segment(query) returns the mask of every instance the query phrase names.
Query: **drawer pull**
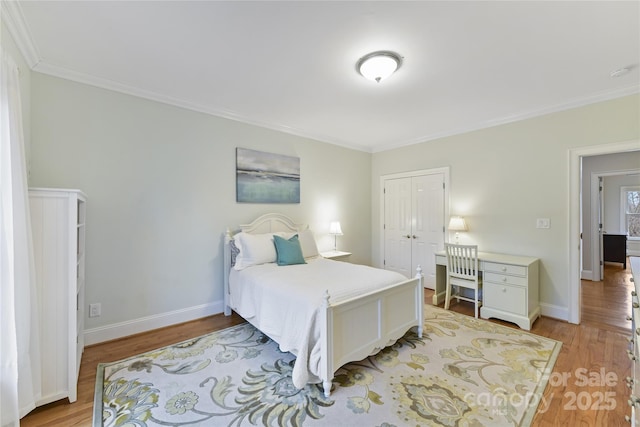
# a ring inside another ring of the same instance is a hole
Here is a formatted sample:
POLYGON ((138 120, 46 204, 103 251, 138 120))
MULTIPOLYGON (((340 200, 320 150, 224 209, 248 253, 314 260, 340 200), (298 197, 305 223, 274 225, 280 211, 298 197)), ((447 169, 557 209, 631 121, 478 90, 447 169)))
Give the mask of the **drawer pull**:
POLYGON ((629 415, 625 415, 625 420, 630 423, 631 423, 631 419, 629 415))
POLYGON ((640 308, 640 304, 637 302, 633 302, 632 304, 633 308, 640 308))
POLYGON ((505 276, 502 280, 503 282, 507 282, 507 278, 505 276))
POLYGON ((632 353, 634 352, 628 350, 627 353, 628 351, 628 356, 630 360, 634 361, 636 360, 636 356, 632 353))
POLYGON ((502 289, 502 292, 506 293, 507 290, 504 286, 502 289))
POLYGON ((636 328, 636 335, 640 335, 640 328, 636 328))
POLYGON ((507 267, 504 267, 504 266, 500 269, 504 272, 508 271, 507 270, 507 267))
POLYGON ((625 380, 626 380, 627 383, 632 384, 634 381, 634 379, 629 376, 627 376, 625 380))
POLYGON ((637 295, 636 291, 631 291, 631 295, 633 296, 637 296, 637 295))
POLYGON ((633 320, 631 316, 626 316, 626 320, 630 321, 633 320))

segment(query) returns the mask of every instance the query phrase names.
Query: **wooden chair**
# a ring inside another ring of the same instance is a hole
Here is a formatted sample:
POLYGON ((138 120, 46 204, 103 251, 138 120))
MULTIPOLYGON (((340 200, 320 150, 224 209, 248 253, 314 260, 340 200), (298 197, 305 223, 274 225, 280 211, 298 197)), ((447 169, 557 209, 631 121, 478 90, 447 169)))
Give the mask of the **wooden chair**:
POLYGON ((479 294, 482 284, 482 278, 479 276, 478 267, 477 245, 461 245, 445 243, 445 247, 447 258, 447 275, 446 286, 445 309, 449 309, 451 299, 456 298, 458 302, 461 300, 471 302, 475 304, 475 317, 478 318, 480 301, 479 300, 479 294), (474 290, 474 299, 460 295, 460 287, 474 290), (452 286, 457 288, 456 294, 452 295, 452 286))

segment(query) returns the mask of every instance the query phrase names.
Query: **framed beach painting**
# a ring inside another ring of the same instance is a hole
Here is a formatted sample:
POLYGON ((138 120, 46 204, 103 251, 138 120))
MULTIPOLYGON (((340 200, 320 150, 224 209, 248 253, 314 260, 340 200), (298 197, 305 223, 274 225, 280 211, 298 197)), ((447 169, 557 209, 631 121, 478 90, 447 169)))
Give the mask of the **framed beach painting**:
POLYGON ((238 203, 300 203, 300 158, 242 148, 236 148, 236 198, 238 203))

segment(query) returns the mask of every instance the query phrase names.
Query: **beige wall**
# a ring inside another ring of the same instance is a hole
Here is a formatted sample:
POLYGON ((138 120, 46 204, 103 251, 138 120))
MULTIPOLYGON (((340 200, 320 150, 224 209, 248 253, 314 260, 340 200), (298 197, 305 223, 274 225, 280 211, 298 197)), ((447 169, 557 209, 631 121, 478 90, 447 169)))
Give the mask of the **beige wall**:
MULTIPOLYGON (((640 119, 639 96, 635 95, 570 110, 374 154, 372 162, 372 232, 374 249, 382 244, 380 232, 380 176, 393 173, 450 166, 451 179, 450 192, 450 209, 452 215, 464 215, 471 230, 466 235, 467 242, 476 242, 483 251, 500 252, 534 256, 541 259, 540 278, 540 299, 545 313, 566 319, 568 306, 569 260, 568 240, 569 236, 569 158, 568 149, 573 148, 640 139, 640 119), (536 218, 551 218, 551 229, 536 229, 536 218)), ((381 265, 377 248, 373 252, 373 265, 381 265)))
POLYGON ((307 222, 316 231, 321 251, 333 248, 333 238, 326 234, 330 220, 340 219, 344 233, 338 240, 339 248, 353 252, 353 262, 370 263, 371 154, 365 153, 211 116, 33 72, 32 77, 32 186, 80 188, 87 194, 87 239, 86 304, 102 302, 102 316, 86 320, 89 330, 209 304, 221 312, 223 270, 222 235, 226 228, 251 221, 260 214, 275 211, 287 214, 296 220, 307 222), (301 157, 301 203, 290 205, 239 204, 235 202, 235 147, 242 147, 301 157))

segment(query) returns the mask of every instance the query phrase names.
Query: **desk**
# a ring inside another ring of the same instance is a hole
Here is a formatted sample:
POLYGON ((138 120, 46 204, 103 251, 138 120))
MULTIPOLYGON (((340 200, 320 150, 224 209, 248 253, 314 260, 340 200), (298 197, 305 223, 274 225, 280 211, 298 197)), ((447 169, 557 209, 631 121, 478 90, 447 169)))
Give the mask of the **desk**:
MULTIPOLYGON (((539 295, 539 262, 537 258, 485 252, 478 252, 479 270, 482 274, 483 280, 482 292, 483 296, 480 317, 487 319, 493 317, 515 323, 523 329, 530 330, 532 324, 540 316, 539 295)), ((447 261, 445 251, 439 251, 435 253, 436 263, 436 286, 432 304, 437 305, 445 301, 446 289, 446 267, 447 261)))

